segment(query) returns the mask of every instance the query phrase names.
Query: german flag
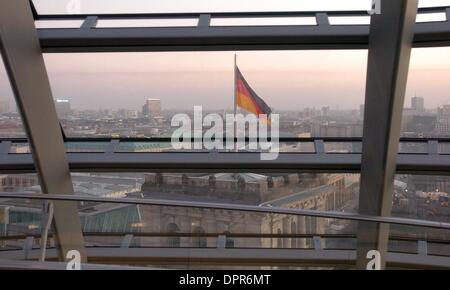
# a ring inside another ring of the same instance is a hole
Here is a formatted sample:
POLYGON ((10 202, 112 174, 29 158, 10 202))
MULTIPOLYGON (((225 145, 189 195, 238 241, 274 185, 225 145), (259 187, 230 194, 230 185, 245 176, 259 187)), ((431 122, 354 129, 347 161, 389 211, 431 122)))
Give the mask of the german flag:
POLYGON ((235 95, 236 99, 236 106, 256 115, 259 117, 261 114, 265 114, 268 118, 263 121, 270 125, 270 119, 271 109, 256 93, 249 85, 245 79, 237 66, 235 66, 236 71, 235 75, 236 81, 235 95))

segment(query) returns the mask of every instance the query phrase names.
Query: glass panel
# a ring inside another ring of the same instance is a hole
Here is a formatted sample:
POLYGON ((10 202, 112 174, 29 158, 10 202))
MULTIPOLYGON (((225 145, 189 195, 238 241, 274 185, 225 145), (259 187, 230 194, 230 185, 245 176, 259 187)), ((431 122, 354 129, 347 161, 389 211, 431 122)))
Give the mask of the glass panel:
MULTIPOLYGON (((343 219, 322 218, 284 214, 258 213, 230 210, 148 205, 117 204, 92 202, 80 202, 78 208, 86 246, 92 256, 96 253, 96 264, 103 259, 109 263, 123 265, 143 265, 150 267, 193 269, 208 269, 221 265, 220 269, 226 269, 231 266, 227 263, 223 265, 215 259, 208 259, 217 253, 217 248, 243 250, 241 260, 232 264, 237 269, 246 269, 245 258, 252 250, 254 255, 258 249, 265 259, 251 261, 254 269, 282 269, 318 267, 324 267, 320 260, 315 264, 313 251, 304 252, 300 250, 321 249, 320 254, 329 254, 331 258, 336 251, 355 250, 357 246, 356 238, 357 222, 343 219), (281 252, 293 254, 284 256, 284 265, 280 268, 279 261, 274 264, 267 260, 281 252), (136 253, 139 249, 143 250, 138 261, 134 260, 127 260, 128 250, 136 253), (176 265, 167 259, 167 255, 180 258, 176 265), (195 259, 197 248, 201 250, 201 261, 195 259), (126 235, 131 235, 127 247, 123 247, 126 235), (190 249, 188 259, 180 249, 190 249)), ((404 268, 431 268, 435 257, 450 257, 450 230, 400 225, 390 225, 387 264, 387 269, 404 268), (427 255, 428 265, 417 259, 417 254, 427 255), (410 256, 396 256, 393 260, 392 256, 399 253, 412 255, 410 256)), ((24 245, 30 246, 29 255, 36 255, 39 251, 43 201, 10 199, 1 201, 0 212, 0 257, 6 256, 10 259, 24 259, 24 245)), ((327 261, 329 269, 353 268, 347 260, 341 261, 337 258, 335 266, 327 261)), ((52 229, 50 230, 47 249, 55 249, 55 242, 52 229)), ((47 251, 47 259, 55 258, 55 251, 47 251)), ((343 255, 351 255, 352 252, 338 252, 343 255)))
POLYGON ((391 239, 389 247, 389 251, 399 253, 422 254, 433 256, 450 257, 450 231, 443 229, 437 229, 422 227, 418 227, 402 225, 390 225, 390 233, 391 239))
POLYGON ((66 142, 65 144, 67 153, 68 152, 74 153, 79 152, 105 152, 105 149, 109 146, 110 142, 66 142))
POLYGON ((40 192, 40 188, 39 181, 37 175, 33 173, 27 174, 0 174, 0 191, 3 192, 40 192))
POLYGON ((115 13, 165 13, 188 12, 198 13, 199 12, 235 12, 278 11, 318 11, 369 10, 371 6, 371 0, 342 0, 337 3, 333 0, 305 1, 289 0, 285 0, 281 2, 276 0, 259 0, 257 5, 251 0, 230 0, 226 1, 220 0, 199 1, 177 0, 156 0, 149 2, 138 0, 91 0, 87 1, 81 0, 34 0, 37 9, 40 14, 50 14, 54 13, 69 14, 90 13, 88 14, 115 13))
POLYGON ((424 154, 428 153, 428 143, 424 142, 400 142, 399 147, 399 153, 418 154, 424 154))
MULTIPOLYGON (((105 152, 105 149, 109 146, 110 142, 66 142, 65 144, 66 148, 66 152, 74 153, 79 152, 90 152, 92 153, 105 152)), ((13 154, 18 154, 31 153, 30 147, 28 143, 12 143, 9 152, 13 154)))
POLYGON ((142 194, 146 198, 219 202, 220 203, 234 203, 251 204, 265 206, 276 206, 323 210, 333 210, 353 212, 357 209, 357 198, 359 190, 359 175, 355 174, 266 174, 244 173, 183 173, 144 173, 145 181, 142 185, 142 194))
POLYGON ((440 12, 442 13, 421 13, 417 14, 416 22, 420 23, 421 22, 437 22, 446 21, 446 13, 444 12, 440 12))
POLYGON ((450 208, 449 204, 450 192, 450 177, 446 176, 414 175, 397 175, 394 190, 394 200, 392 214, 394 216, 431 220, 450 223, 450 208))
POLYGON ((10 148, 9 153, 16 154, 20 154, 31 153, 31 151, 30 147, 28 143, 12 143, 10 148))
POLYGON ((184 19, 102 19, 98 20, 97 25, 96 23, 96 28, 112 28, 116 27, 120 28, 135 27, 184 27, 197 26, 198 22, 198 18, 188 18, 184 19))
POLYGON ((445 6, 449 6, 450 4, 450 0, 419 0, 419 7, 434 7, 445 6))
POLYGON ((138 153, 151 152, 161 152, 174 151, 174 150, 170 142, 121 142, 118 147, 119 148, 115 151, 118 152, 134 152, 138 153))
MULTIPOLYGON (((179 126, 172 125, 173 118, 179 114, 187 114, 193 124, 194 106, 202 107, 202 119, 212 114, 218 114, 225 122, 226 114, 233 113, 234 99, 233 94, 234 52, 174 52, 51 54, 44 55, 61 122, 68 137, 170 137, 179 126)), ((367 55, 366 50, 325 50, 318 51, 238 51, 238 65, 247 82, 280 119, 279 130, 280 137, 362 137, 362 117, 367 55), (333 89, 333 98, 329 96, 333 89)), ((200 130, 196 130, 192 135, 200 137, 200 130)), ((201 129, 204 134, 209 127, 205 125, 201 129)), ((247 114, 244 109, 237 112, 247 114)))
POLYGON ((315 151, 315 146, 313 142, 281 142, 279 148, 280 152, 289 152, 314 153, 315 151))
POLYGON ((445 138, 450 137, 450 108, 449 99, 446 93, 450 90, 450 86, 447 77, 450 72, 450 61, 448 57, 450 52, 450 48, 446 47, 438 47, 434 48, 415 48, 412 50, 405 101, 402 119, 402 136, 407 137, 438 137, 445 138))
POLYGON ((360 142, 325 142, 324 144, 325 152, 328 153, 361 153, 362 151, 362 143, 360 142))
POLYGON ((236 18, 226 17, 221 18, 219 17, 215 17, 211 19, 211 26, 260 26, 269 25, 273 26, 292 25, 317 25, 316 18, 314 17, 258 17, 236 18))
POLYGON ((44 28, 80 28, 84 20, 80 19, 81 20, 39 20, 35 21, 35 25, 37 29, 44 28))
POLYGON ((328 18, 331 25, 366 25, 370 24, 370 17, 368 16, 332 16, 328 18))
POLYGON ((14 97, 6 71, 4 65, 2 57, 0 57, 0 138, 15 138, 26 137, 24 130, 22 121, 20 116, 17 110, 16 103, 14 97))
POLYGON ((441 154, 450 154, 450 142, 445 143, 441 142, 438 145, 438 152, 441 154))

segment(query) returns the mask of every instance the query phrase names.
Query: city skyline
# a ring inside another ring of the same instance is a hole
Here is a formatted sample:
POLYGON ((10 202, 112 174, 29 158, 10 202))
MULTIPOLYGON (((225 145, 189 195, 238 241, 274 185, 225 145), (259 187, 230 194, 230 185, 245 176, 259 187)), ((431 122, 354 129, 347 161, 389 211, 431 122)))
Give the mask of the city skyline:
MULTIPOLYGON (((150 98, 160 98, 165 110, 191 109, 195 104, 211 110, 229 109, 233 107, 233 60, 234 52, 149 52, 147 53, 124 53, 48 54, 44 55, 54 98, 69 99, 74 109, 139 109, 143 100, 150 98)), ((356 109, 364 102, 367 50, 342 50, 338 51, 239 51, 238 63, 256 91, 275 110, 297 110, 312 107, 320 108, 326 106, 343 109, 356 109)), ((427 108, 434 108, 450 102, 450 85, 445 76, 450 73, 450 60, 445 57, 450 52, 450 48, 413 49, 407 92, 405 98, 405 108, 414 95, 425 98, 427 108)), ((14 100, 4 68, 1 63, 0 72, 0 99, 9 99, 13 108, 14 100)))

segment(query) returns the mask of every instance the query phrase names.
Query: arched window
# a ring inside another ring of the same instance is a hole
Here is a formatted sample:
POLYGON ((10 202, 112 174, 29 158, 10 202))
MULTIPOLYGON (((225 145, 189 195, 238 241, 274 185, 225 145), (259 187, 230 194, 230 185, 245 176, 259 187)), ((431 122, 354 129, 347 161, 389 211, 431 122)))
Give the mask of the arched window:
MULTIPOLYGON (((192 240, 193 246, 194 247, 203 248, 207 247, 207 242, 206 237, 202 236, 194 236, 192 240)), ((202 227, 198 226, 195 226, 193 230, 193 234, 200 235, 205 233, 204 229, 202 227)))
MULTIPOLYGON (((297 234, 297 226, 296 222, 291 222, 291 234, 297 234)), ((297 248, 297 238, 293 237, 292 239, 291 237, 291 248, 297 248)))
POLYGON ((224 233, 222 233, 226 236, 226 240, 225 247, 228 248, 234 248, 235 244, 234 246, 234 239, 228 237, 228 235, 231 233, 228 231, 224 231, 224 233))
POLYGON ((277 246, 278 248, 282 248, 282 238, 280 237, 281 233, 281 229, 277 229, 277 236, 278 234, 277 241, 277 246))
MULTIPOLYGON (((168 246, 171 247, 180 247, 180 237, 178 236, 169 236, 167 239, 168 246)), ((167 234, 168 233, 172 234, 174 233, 178 233, 180 230, 177 224, 173 223, 169 223, 166 227, 167 234)))

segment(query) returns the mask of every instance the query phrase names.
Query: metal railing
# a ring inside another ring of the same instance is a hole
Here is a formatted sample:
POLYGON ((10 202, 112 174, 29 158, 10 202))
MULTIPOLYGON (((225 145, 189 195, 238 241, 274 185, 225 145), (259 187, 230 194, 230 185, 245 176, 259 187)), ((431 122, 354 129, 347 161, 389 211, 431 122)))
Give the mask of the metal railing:
MULTIPOLYGON (((305 149, 294 149, 281 152, 275 160, 260 160, 259 152, 245 151, 236 152, 224 151, 189 150, 177 151, 170 148, 171 137, 155 138, 65 138, 66 146, 77 143, 81 152, 69 149, 67 154, 72 171, 153 171, 178 172, 187 171, 208 172, 235 171, 244 172, 248 171, 265 173, 272 172, 323 172, 330 173, 334 172, 351 173, 360 171, 362 138, 341 138, 337 137, 317 138, 279 138, 279 144, 296 144, 305 145, 305 149), (120 147, 138 142, 140 145, 167 144, 160 152, 134 152, 120 147), (342 150, 337 151, 327 150, 327 145, 337 143, 350 148, 346 151, 342 150), (89 152, 89 146, 98 143, 103 144, 99 150, 89 152)), ((406 152, 401 150, 397 157, 397 172, 405 174, 419 174, 448 175, 450 171, 450 138, 401 138, 400 143, 400 149, 408 148, 409 144, 418 146, 420 150, 413 146, 406 152)), ((27 141, 24 137, 16 139, 2 139, 0 145, 0 172, 31 172, 35 170, 31 153, 18 154, 10 153, 13 145, 27 146, 27 141)), ((245 138, 243 142, 248 142, 249 138, 245 138)))
POLYGON ((339 212, 312 210, 263 206, 202 202, 185 201, 175 200, 167 200, 143 198, 112 198, 70 194, 41 194, 31 193, 1 192, 0 198, 39 200, 60 201, 73 201, 77 202, 82 201, 125 204, 144 205, 166 206, 177 207, 190 207, 208 209, 231 210, 258 213, 283 214, 290 215, 307 216, 321 218, 327 218, 382 223, 403 225, 443 229, 450 229, 450 223, 434 221, 413 219, 396 217, 387 217, 363 215, 355 213, 339 212))

